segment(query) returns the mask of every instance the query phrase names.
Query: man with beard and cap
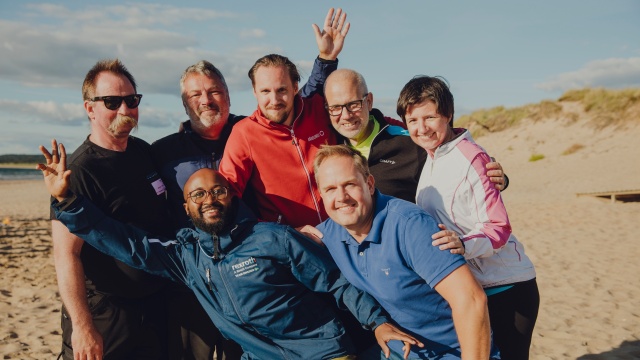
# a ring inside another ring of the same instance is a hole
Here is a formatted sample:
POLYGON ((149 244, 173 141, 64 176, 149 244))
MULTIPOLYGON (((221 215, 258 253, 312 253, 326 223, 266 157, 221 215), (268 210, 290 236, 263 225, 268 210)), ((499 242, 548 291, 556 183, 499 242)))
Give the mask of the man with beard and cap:
POLYGON ((424 345, 391 324, 389 316, 372 297, 348 283, 337 268, 326 249, 288 226, 258 221, 235 194, 226 179, 215 170, 206 168, 197 171, 186 181, 184 193, 184 208, 197 229, 186 228, 179 231, 176 240, 151 236, 143 230, 108 217, 84 197, 68 191, 71 172, 66 169, 66 156, 64 148, 53 140, 51 155, 44 147, 40 147, 47 164, 39 164, 49 191, 55 199, 51 204, 58 220, 94 247, 134 267, 181 282, 193 291, 211 319, 223 334, 239 343, 245 352, 243 359, 354 359, 355 349, 333 309, 326 306, 318 293, 329 293, 340 307, 347 307, 363 325, 374 331, 379 344, 388 355, 388 341, 402 341, 405 358, 413 345, 424 345))
MULTIPOLYGON (((82 239, 70 233, 64 225, 52 217, 53 252, 60 296, 62 300, 62 358, 66 360, 81 359, 164 359, 160 337, 164 336, 161 303, 156 295, 163 285, 164 280, 128 266, 84 244, 82 239)), ((138 108, 142 95, 137 93, 135 79, 118 59, 98 61, 86 75, 82 88, 85 109, 90 122, 91 133, 84 142, 69 158, 69 167, 72 171, 72 191, 89 199, 104 212, 115 218, 144 228, 166 233, 170 230, 165 212, 165 188, 154 167, 149 145, 141 139, 130 136, 130 132, 138 126, 138 108)))

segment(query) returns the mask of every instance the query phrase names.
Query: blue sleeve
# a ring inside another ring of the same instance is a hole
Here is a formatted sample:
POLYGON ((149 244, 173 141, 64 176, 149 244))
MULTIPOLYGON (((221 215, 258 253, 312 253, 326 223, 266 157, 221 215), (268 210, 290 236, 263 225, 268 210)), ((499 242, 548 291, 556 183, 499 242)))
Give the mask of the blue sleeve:
POLYGON ((390 322, 390 316, 372 296, 350 284, 342 274, 326 249, 294 230, 287 230, 286 252, 290 258, 293 275, 308 288, 314 291, 332 294, 340 308, 346 307, 362 325, 373 328, 385 322, 390 322))
POLYGON ((317 94, 324 96, 324 84, 326 79, 333 71, 337 69, 338 64, 338 60, 333 61, 325 60, 320 60, 318 56, 314 62, 314 66, 307 82, 299 92, 302 97, 307 98, 317 94))
POLYGON ((426 214, 422 214, 408 218, 404 230, 404 241, 402 250, 409 266, 423 279, 433 288, 453 271, 466 263, 463 255, 451 254, 449 250, 440 250, 437 246, 433 246, 431 236, 440 230, 437 225, 436 221, 430 216, 426 214))
POLYGON ((80 195, 63 202, 54 202, 52 206, 57 220, 61 221, 71 232, 101 252, 118 260, 132 267, 182 283, 187 283, 187 274, 180 256, 180 247, 178 241, 151 236, 144 231, 134 226, 123 223, 108 217, 88 200, 80 195))

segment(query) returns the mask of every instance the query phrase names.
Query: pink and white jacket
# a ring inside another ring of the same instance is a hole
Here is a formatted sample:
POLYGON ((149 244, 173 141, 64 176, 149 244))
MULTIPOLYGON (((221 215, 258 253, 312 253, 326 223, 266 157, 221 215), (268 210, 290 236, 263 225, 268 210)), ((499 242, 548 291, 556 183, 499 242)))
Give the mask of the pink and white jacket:
POLYGON ((530 280, 536 276, 533 264, 525 254, 523 245, 513 235, 508 216, 499 191, 492 184, 486 174, 486 164, 491 161, 489 155, 478 145, 473 140, 469 132, 464 129, 455 129, 456 134, 463 132, 453 140, 438 147, 433 156, 428 156, 421 174, 416 195, 416 203, 450 230, 456 231, 464 242, 466 259, 476 278, 484 288, 510 284, 530 280))

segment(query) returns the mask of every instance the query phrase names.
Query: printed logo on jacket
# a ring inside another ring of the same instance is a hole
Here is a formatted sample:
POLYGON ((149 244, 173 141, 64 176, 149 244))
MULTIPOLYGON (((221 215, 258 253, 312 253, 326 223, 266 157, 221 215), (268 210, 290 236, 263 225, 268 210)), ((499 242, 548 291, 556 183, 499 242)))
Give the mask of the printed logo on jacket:
POLYGON ((319 138, 324 137, 325 134, 324 131, 321 131, 317 133, 316 134, 309 137, 308 140, 310 142, 319 138))
POLYGON ((239 277, 258 271, 259 269, 256 259, 254 257, 250 257, 249 259, 239 262, 236 264, 232 265, 233 273, 235 277, 239 277))

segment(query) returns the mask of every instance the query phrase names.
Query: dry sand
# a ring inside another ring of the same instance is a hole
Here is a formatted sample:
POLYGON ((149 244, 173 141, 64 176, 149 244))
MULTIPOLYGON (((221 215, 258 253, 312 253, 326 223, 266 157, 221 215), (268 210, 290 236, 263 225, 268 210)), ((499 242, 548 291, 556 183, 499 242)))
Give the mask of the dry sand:
POLYGON ((2 272, 0 283, 0 352, 4 359, 54 359, 60 348, 60 305, 51 250, 51 238, 48 217, 48 195, 42 181, 0 181, 0 221, 8 219, 10 224, 0 227, 0 268, 2 272))
MULTIPOLYGON (((477 141, 502 163, 511 180, 510 188, 503 194, 516 236, 523 242, 536 267, 541 295, 541 307, 531 349, 532 359, 640 359, 640 241, 636 233, 640 220, 640 202, 617 202, 587 197, 576 197, 576 193, 611 190, 640 189, 640 146, 636 145, 640 136, 640 128, 594 130, 580 122, 568 125, 559 120, 526 124, 520 128, 482 137, 477 141), (561 154, 573 144, 582 144, 583 148, 569 155, 561 154), (529 161, 531 154, 544 154, 544 159, 534 162, 529 161)), ((52 359, 60 347, 59 302, 51 253, 50 233, 46 219, 48 215, 48 199, 41 181, 13 182, 0 182, 0 218, 11 217, 11 225, 6 234, 0 235, 0 266, 2 273, 0 284, 0 353, 7 359, 52 359)))

